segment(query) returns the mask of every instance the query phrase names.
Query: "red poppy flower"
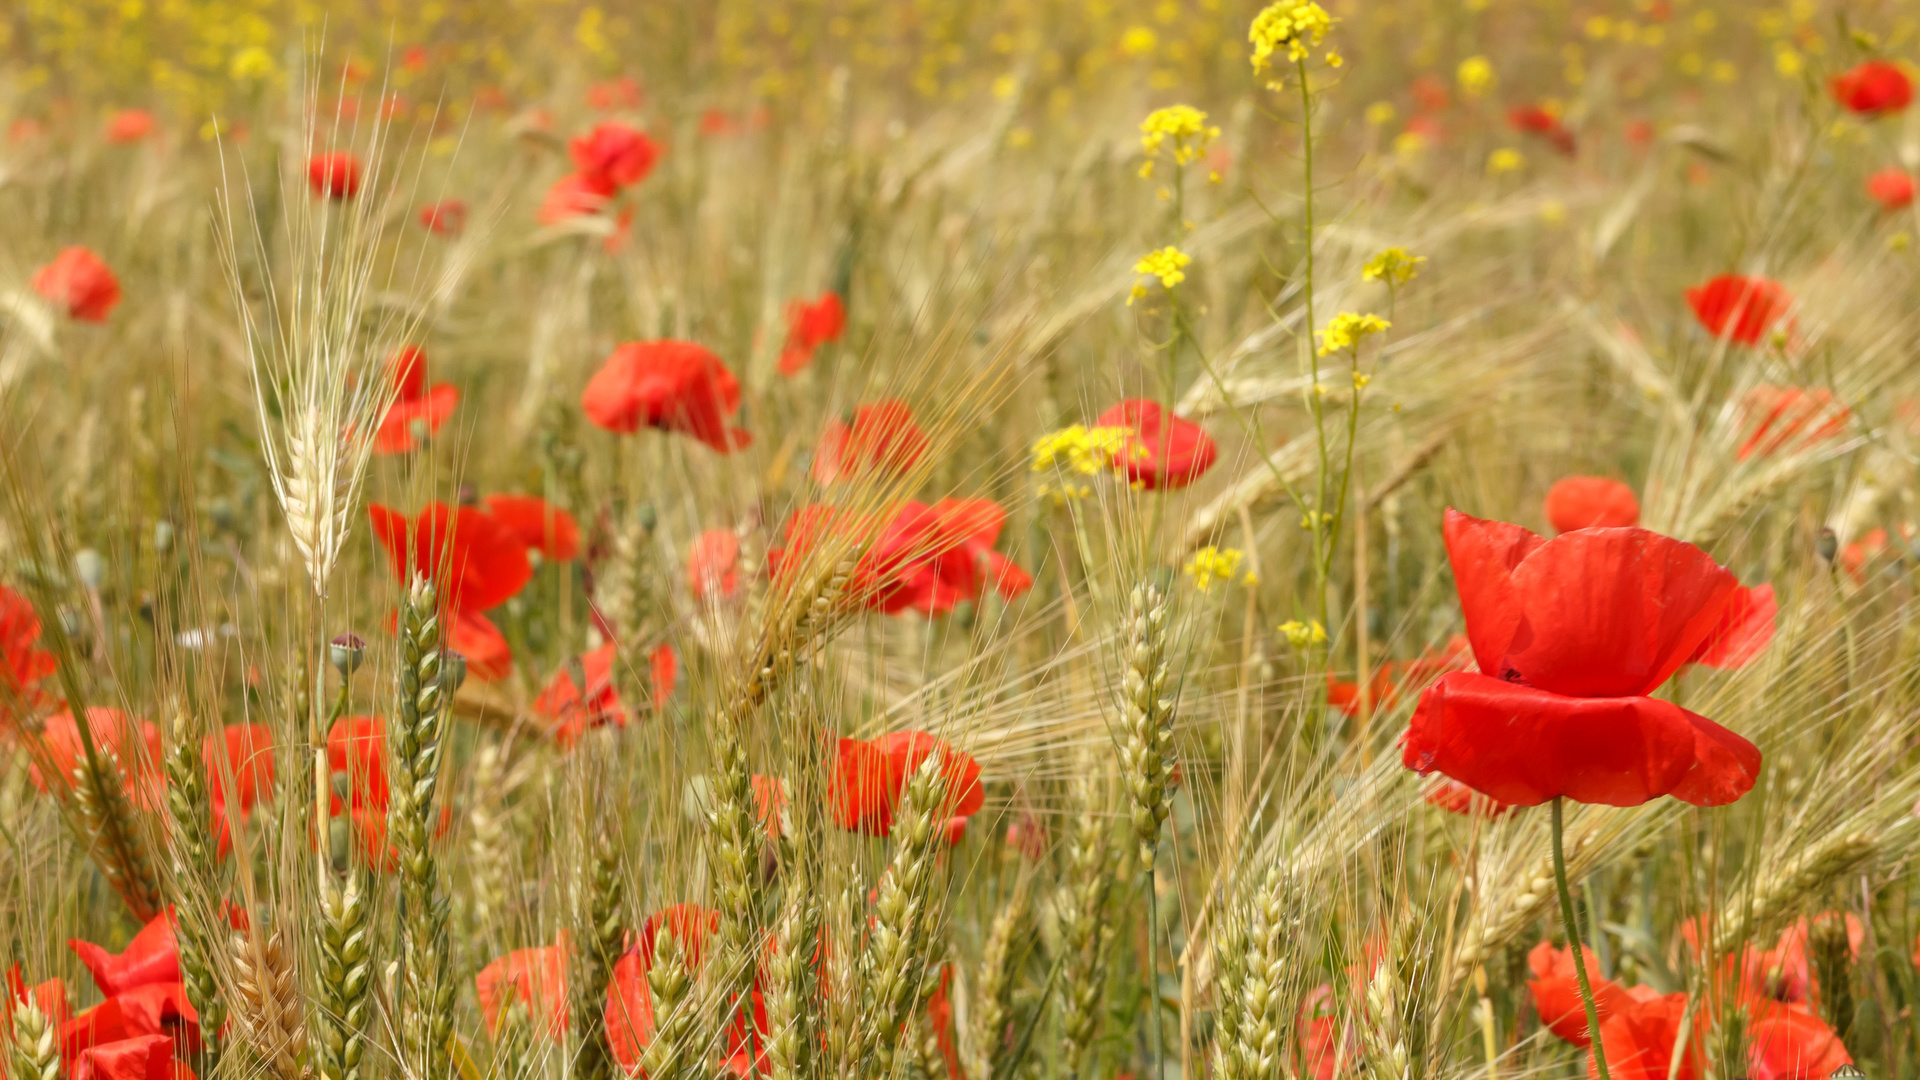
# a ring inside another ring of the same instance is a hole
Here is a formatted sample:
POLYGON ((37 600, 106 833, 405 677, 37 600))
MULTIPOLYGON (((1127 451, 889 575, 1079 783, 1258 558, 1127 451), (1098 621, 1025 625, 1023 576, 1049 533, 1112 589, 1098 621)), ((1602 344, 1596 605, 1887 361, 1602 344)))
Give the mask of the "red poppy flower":
POLYGON ((150 112, 140 109, 125 109, 114 114, 108 122, 105 133, 108 142, 123 144, 137 142, 147 137, 153 131, 154 119, 150 112))
POLYGON ((98 1005, 73 1016, 60 1026, 58 1033, 62 1059, 71 1067, 77 1063, 88 1050, 108 1047, 120 1041, 148 1036, 165 1036, 180 1044, 188 1052, 197 1052, 201 1045, 198 1017, 188 998, 183 983, 172 982, 143 984, 110 997, 98 1005))
POLYGON ((658 147, 648 136, 626 124, 608 121, 597 125, 586 134, 575 138, 569 143, 569 151, 579 176, 617 188, 637 184, 650 173, 659 155, 658 147))
POLYGON ((722 453, 747 447, 752 437, 729 421, 740 405, 741 393, 738 381, 715 354, 700 345, 682 341, 664 340, 629 343, 619 346, 587 384, 581 400, 586 417, 598 427, 623 435, 645 426, 686 434, 722 453))
POLYGON ((1839 563, 1857 585, 1865 582, 1865 568, 1889 548, 1889 532, 1883 528, 1874 528, 1856 541, 1848 543, 1839 553, 1839 563))
MULTIPOLYGON (((1527 986, 1541 1020, 1557 1037, 1584 1049, 1591 1041, 1570 947, 1556 949, 1549 941, 1542 941, 1529 952, 1528 962, 1532 977, 1527 986)), ((1583 945, 1582 949, 1598 1016, 1603 1027, 1606 1020, 1635 1002, 1626 989, 1599 976, 1598 959, 1592 949, 1583 945)))
POLYGON ((307 170, 309 186, 314 196, 338 200, 356 197, 361 185, 362 167, 356 155, 345 150, 313 155, 310 159, 307 170))
POLYGON ((425 354, 418 346, 407 345, 398 350, 389 360, 389 377, 396 388, 396 396, 377 429, 374 440, 374 451, 381 454, 397 454, 414 451, 428 435, 436 434, 458 405, 459 390, 450 384, 441 383, 428 386, 425 354))
POLYGON ((946 499, 928 508, 909 502, 874 548, 884 565, 898 565, 899 588, 884 609, 894 611, 910 608, 929 615, 947 614, 962 600, 977 600, 989 578, 1003 599, 1014 599, 1032 586, 1032 577, 1023 569, 993 549, 1006 519, 1005 510, 990 499, 946 499))
POLYGON ((1834 77, 1829 81, 1829 89, 1835 100, 1848 110, 1857 114, 1876 116, 1903 111, 1910 104, 1913 94, 1912 83, 1903 70, 1894 64, 1883 60, 1868 60, 1834 77))
MULTIPOLYGON (((97 751, 116 763, 122 775, 126 791, 138 807, 156 808, 164 785, 159 771, 163 746, 158 728, 149 721, 135 721, 119 709, 98 706, 87 708, 88 727, 97 751), (130 743, 130 735, 139 741, 130 743)), ((40 748, 63 789, 72 787, 74 773, 86 759, 79 727, 70 711, 48 717, 39 736, 40 748)), ((49 790, 42 773, 38 755, 29 763, 29 777, 41 792, 49 790)))
POLYGON ((233 801, 242 820, 262 798, 270 796, 274 782, 274 765, 271 729, 264 724, 228 725, 219 737, 207 736, 203 743, 203 760, 206 770, 218 856, 224 858, 232 845, 228 813, 229 800, 233 801), (228 789, 224 776, 231 776, 233 787, 228 789), (219 763, 224 753, 226 765, 219 763))
POLYGON ((121 288, 111 269, 94 252, 83 246, 70 246, 61 250, 53 260, 36 271, 31 282, 35 292, 50 302, 63 307, 72 319, 89 322, 104 322, 121 298, 121 288))
POLYGON ((70 1018, 71 1014, 66 987, 62 979, 55 977, 29 987, 25 982, 20 965, 17 961, 5 973, 5 989, 7 997, 0 1002, 11 1013, 10 1003, 23 1003, 31 1001, 52 1021, 56 1028, 70 1018))
POLYGON ((1443 773, 1503 802, 1527 807, 1561 795, 1583 802, 1630 807, 1667 794, 1702 807, 1731 803, 1751 788, 1761 763, 1758 749, 1735 733, 1667 701, 1647 697, 1691 658, 1718 626, 1740 587, 1735 577, 1694 546, 1638 528, 1578 530, 1547 540, 1515 525, 1478 519, 1448 509, 1443 530, 1478 673, 1448 673, 1422 695, 1404 742, 1403 762, 1417 771, 1443 773))
MULTIPOLYGON (((571 747, 585 731, 605 725, 625 726, 629 719, 618 697, 612 675, 618 645, 611 641, 581 656, 577 672, 570 663, 557 672, 530 705, 534 714, 548 720, 547 731, 564 747, 571 747)), ((653 687, 653 711, 661 711, 672 692, 677 677, 677 658, 669 645, 661 644, 654 649, 649 658, 653 687)))
POLYGON ((1904 208, 1912 203, 1915 192, 1915 181, 1905 170, 1896 166, 1879 170, 1868 177, 1865 184, 1868 194, 1888 212, 1904 208))
POLYGON ((169 1036, 158 1034, 133 1037, 87 1048, 81 1051, 72 1066, 72 1080, 195 1080, 195 1075, 185 1062, 175 1060, 175 1040, 169 1036))
POLYGON ((56 660, 52 654, 38 647, 41 627, 31 602, 17 593, 0 584, 0 723, 9 717, 9 705, 17 703, 30 707, 43 700, 36 685, 55 670, 56 660))
POLYGON ((1772 639, 1775 630, 1774 621, 1778 609, 1772 586, 1768 584, 1749 588, 1743 587, 1737 591, 1718 622, 1691 658, 1691 662, 1726 670, 1743 667, 1762 652, 1772 639))
MULTIPOLYGON (((387 821, 390 804, 390 783, 386 772, 385 721, 378 716, 351 716, 336 721, 329 730, 327 746, 329 768, 334 777, 329 809, 329 818, 346 818, 351 835, 366 864, 377 872, 390 873, 397 867, 398 852, 387 840, 387 821), (338 792, 345 787, 345 798, 338 792)), ((451 808, 442 805, 434 836, 444 836, 451 824, 451 808)))
POLYGON ((1125 474, 1129 481, 1148 490, 1184 487, 1201 477, 1215 463, 1217 452, 1213 441, 1200 426, 1179 417, 1166 415, 1159 403, 1143 399, 1127 399, 1105 411, 1097 418, 1096 427, 1130 428, 1132 434, 1110 460, 1110 467, 1125 474))
POLYGON ((717 528, 703 531, 690 546, 686 571, 689 590, 697 600, 731 599, 740 589, 738 566, 740 541, 733 529, 717 528))
POLYGON ((889 399, 856 407, 850 421, 836 418, 829 420, 816 448, 811 470, 812 479, 817 483, 828 484, 873 473, 902 474, 912 469, 924 455, 928 445, 927 437, 915 423, 910 409, 904 402, 889 399))
POLYGON ((423 205, 418 212, 418 220, 423 227, 437 235, 457 237, 464 229, 468 212, 467 204, 461 199, 446 199, 423 205))
POLYGON ((1852 1063, 1852 1059, 1836 1033, 1815 1014, 1776 1001, 1761 1007, 1746 1028, 1747 1050, 1747 1076, 1752 1080, 1827 1080, 1840 1066, 1852 1063))
POLYGON ((589 216, 599 213, 616 193, 617 189, 603 177, 583 175, 576 173, 561 177, 549 188, 537 213, 536 220, 543 225, 553 225, 578 217, 589 216))
POLYGON ((1436 112, 1444 110, 1450 106, 1450 96, 1445 84, 1437 77, 1431 74, 1426 74, 1415 79, 1409 87, 1418 108, 1428 112, 1436 112))
POLYGON ((936 752, 941 755, 941 770, 946 782, 945 799, 934 816, 939 819, 970 817, 984 806, 984 790, 979 779, 980 767, 972 757, 925 731, 894 732, 872 741, 839 739, 835 764, 829 782, 829 800, 836 823, 845 829, 875 836, 889 836, 896 809, 909 781, 925 760, 936 752))
POLYGON ((1737 451, 1738 460, 1746 460, 1753 456, 1769 456, 1785 448, 1798 451, 1845 432, 1851 416, 1850 409, 1835 400, 1831 392, 1825 389, 1805 390, 1798 387, 1781 387, 1762 383, 1748 391, 1740 403, 1743 417, 1754 424, 1753 430, 1737 451))
MULTIPOLYGON (((688 971, 696 973, 705 959, 707 938, 718 930, 720 913, 691 903, 676 905, 651 914, 643 925, 636 946, 614 963, 603 1021, 613 1055, 629 1075, 637 1075, 640 1060, 655 1035, 656 1023, 647 975, 656 954, 655 947, 659 933, 666 932, 678 943, 688 971)), ((745 1015, 737 1015, 728 1032, 728 1047, 721 1063, 738 1077, 764 1070, 767 1022, 757 971, 750 993, 754 1033, 749 1039, 745 1015), (752 1057, 756 1046, 761 1054, 758 1063, 752 1057)))
MULTIPOLYGON (((1730 977, 1737 971, 1736 995, 1739 1002, 1749 1005, 1778 1002, 1810 1009, 1819 1003, 1819 987, 1810 961, 1809 942, 1813 926, 1844 928, 1850 959, 1857 960, 1864 941, 1864 924, 1852 913, 1828 911, 1809 919, 1803 916, 1784 930, 1774 948, 1763 950, 1747 944, 1738 957, 1726 956, 1723 974, 1730 977)), ((1700 954, 1698 926, 1691 921, 1683 925, 1682 934, 1698 959, 1700 954)))
POLYGON ((536 1032, 541 1038, 558 1042, 568 1026, 567 951, 564 943, 513 951, 490 962, 475 977, 476 993, 488 1034, 497 1034, 502 1011, 513 1001, 523 1002, 531 1016, 544 1019, 544 1024, 536 1023, 536 1032))
POLYGON ((180 983, 181 977, 173 910, 171 905, 146 923, 121 953, 116 955, 93 943, 69 938, 68 945, 92 975, 96 985, 105 996, 112 997, 137 987, 161 983, 180 983))
POLYGON ((1575 475, 1563 478, 1550 487, 1544 503, 1545 515, 1556 532, 1562 533, 1584 528, 1633 527, 1639 523, 1640 506, 1632 489, 1623 483, 1603 477, 1575 475))
POLYGON ((590 108, 601 111, 617 109, 638 109, 642 103, 643 97, 639 84, 630 76, 621 76, 614 79, 598 81, 590 85, 586 94, 586 100, 590 108))
POLYGON ((819 346, 838 340, 844 331, 847 315, 843 300, 836 292, 828 291, 813 301, 795 300, 789 304, 786 313, 788 332, 778 364, 780 375, 793 375, 810 365, 819 346))
MULTIPOLYGON (((1465 669, 1469 658, 1467 639, 1455 634, 1440 651, 1428 650, 1416 659, 1389 662, 1376 667, 1370 679, 1370 706, 1375 711, 1388 709, 1404 695, 1418 693, 1445 672, 1465 669)), ((1357 682, 1338 680, 1328 673, 1328 702, 1349 717, 1359 714, 1359 687, 1357 682)))
POLYGON ((1342 1045, 1340 1022, 1334 1010, 1333 991, 1331 985, 1323 984, 1308 993, 1297 1010, 1295 1025, 1297 1042, 1295 1066, 1300 1076, 1314 1080, 1333 1080, 1343 1063, 1351 1066, 1359 1056, 1350 1031, 1346 1046, 1342 1045))
POLYGON ((1791 326, 1786 316, 1794 301, 1780 284, 1764 277, 1746 277, 1735 275, 1719 275, 1698 286, 1686 290, 1685 296, 1701 325, 1715 338, 1723 338, 1748 346, 1757 345, 1767 333, 1778 325, 1791 326))
MULTIPOLYGON (((1611 1075, 1619 1080, 1698 1080, 1703 1076, 1705 1017, 1696 1014, 1690 1024, 1690 1032, 1683 1042, 1680 1027, 1687 1011, 1687 993, 1675 993, 1624 1004, 1600 1024, 1601 1040, 1611 1075), (1683 1049, 1677 1068, 1669 1068, 1677 1044, 1683 1049)), ((1598 1076, 1592 1053, 1588 1053, 1588 1076, 1598 1076)))
POLYGON ((789 801, 785 781, 781 778, 755 774, 751 778, 751 787, 755 803, 756 820, 760 822, 770 839, 777 840, 787 832, 787 810, 789 801))
POLYGON ((466 659, 469 674, 487 682, 503 677, 511 670, 511 655, 504 637, 481 613, 516 595, 532 575, 526 547, 511 530, 475 507, 450 508, 434 501, 412 522, 398 512, 375 503, 368 508, 375 536, 386 550, 396 575, 404 584, 419 574, 438 584, 449 633, 448 645, 466 659))
POLYGON ((946 1067, 946 1075, 955 1080, 965 1080, 965 1073, 958 1053, 952 1001, 949 993, 953 974, 952 963, 942 963, 934 989, 927 999, 925 1014, 933 1030, 937 1048, 946 1067))
POLYGON ((1576 151, 1576 140, 1574 134, 1565 127, 1558 116, 1541 106, 1517 106, 1510 109, 1508 115, 1509 126, 1516 131, 1541 136, 1562 154, 1571 156, 1576 151))
POLYGON ((572 515, 536 496, 495 494, 485 500, 487 513, 510 531, 530 550, 538 550, 548 560, 565 561, 577 558, 580 548, 579 528, 572 515))
POLYGON ((699 123, 699 130, 703 136, 723 136, 733 133, 737 127, 734 122, 722 109, 710 108, 702 112, 699 123))

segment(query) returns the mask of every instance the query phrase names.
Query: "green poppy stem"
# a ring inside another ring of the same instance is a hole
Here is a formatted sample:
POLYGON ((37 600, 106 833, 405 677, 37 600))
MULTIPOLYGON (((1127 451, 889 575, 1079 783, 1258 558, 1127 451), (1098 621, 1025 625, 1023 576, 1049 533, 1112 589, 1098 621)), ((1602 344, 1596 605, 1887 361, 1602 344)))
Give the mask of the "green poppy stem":
POLYGON ((1597 1008, 1588 977, 1566 870, 1563 848, 1563 797, 1555 796, 1551 808, 1552 856, 1563 924, 1573 960, 1578 988, 1585 1010, 1589 1037, 1598 1080, 1610 1080, 1601 1038, 1597 1008))

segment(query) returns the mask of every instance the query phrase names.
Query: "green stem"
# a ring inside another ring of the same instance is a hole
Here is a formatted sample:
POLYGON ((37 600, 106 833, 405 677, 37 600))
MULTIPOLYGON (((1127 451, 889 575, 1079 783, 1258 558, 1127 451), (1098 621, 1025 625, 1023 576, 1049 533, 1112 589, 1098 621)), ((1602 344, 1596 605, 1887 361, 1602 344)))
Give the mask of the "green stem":
MULTIPOLYGON (((1311 93, 1304 59, 1296 61, 1303 112, 1303 207, 1305 278, 1303 287, 1311 378, 1308 397, 1315 425, 1318 448, 1318 474, 1315 500, 1309 520, 1312 527, 1318 615, 1321 626, 1330 625, 1328 594, 1328 519, 1326 515, 1330 460, 1320 390, 1320 370, 1318 351, 1314 346, 1312 336, 1316 323, 1314 308, 1314 243, 1313 162, 1311 116, 1311 93)), ((1331 647, 1326 654, 1331 664, 1331 647)))
POLYGON ((1149 993, 1147 1005, 1150 1019, 1149 1026, 1153 1068, 1152 1079, 1159 1080, 1164 1076, 1164 1054, 1161 1009, 1158 981, 1158 941, 1157 894, 1154 868, 1151 861, 1145 871, 1145 883, 1148 927, 1148 963, 1147 977, 1149 993))
POLYGON ((1588 977, 1565 866, 1563 847, 1563 796, 1556 796, 1551 805, 1552 843, 1553 863, 1562 919, 1574 965, 1577 983, 1585 1010, 1592 1052, 1598 1080, 1610 1080, 1602 1042, 1597 1008, 1588 977))

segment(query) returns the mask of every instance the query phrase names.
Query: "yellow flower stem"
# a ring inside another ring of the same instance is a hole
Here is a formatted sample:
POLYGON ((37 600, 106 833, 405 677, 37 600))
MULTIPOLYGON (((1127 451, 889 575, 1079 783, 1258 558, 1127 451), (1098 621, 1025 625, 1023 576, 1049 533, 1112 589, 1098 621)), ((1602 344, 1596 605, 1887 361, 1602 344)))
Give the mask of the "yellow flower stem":
MULTIPOLYGON (((1311 341, 1312 329, 1318 325, 1314 313, 1314 237, 1312 103, 1304 57, 1295 61, 1303 110, 1303 210, 1305 261, 1304 299, 1311 375, 1308 397, 1316 429, 1318 464, 1315 502, 1311 509, 1317 608, 1322 626, 1332 625, 1329 615, 1328 578, 1330 551, 1326 515, 1330 457, 1319 390, 1320 372, 1318 353, 1311 341)), ((1327 656, 1330 663, 1332 649, 1328 647, 1327 656)))

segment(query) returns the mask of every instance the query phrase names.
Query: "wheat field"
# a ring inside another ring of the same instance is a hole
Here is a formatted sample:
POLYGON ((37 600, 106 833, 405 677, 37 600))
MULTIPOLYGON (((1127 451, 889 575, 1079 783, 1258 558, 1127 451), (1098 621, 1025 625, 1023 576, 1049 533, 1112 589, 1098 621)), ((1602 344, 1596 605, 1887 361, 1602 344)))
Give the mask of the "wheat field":
POLYGON ((1913 1080, 1920 1075, 1920 536, 1919 110, 1911 109, 1920 8, 1902 0, 717 0, 711 3, 21 0, 0 14, 0 1074, 12 1080, 1352 1080, 1913 1080))

